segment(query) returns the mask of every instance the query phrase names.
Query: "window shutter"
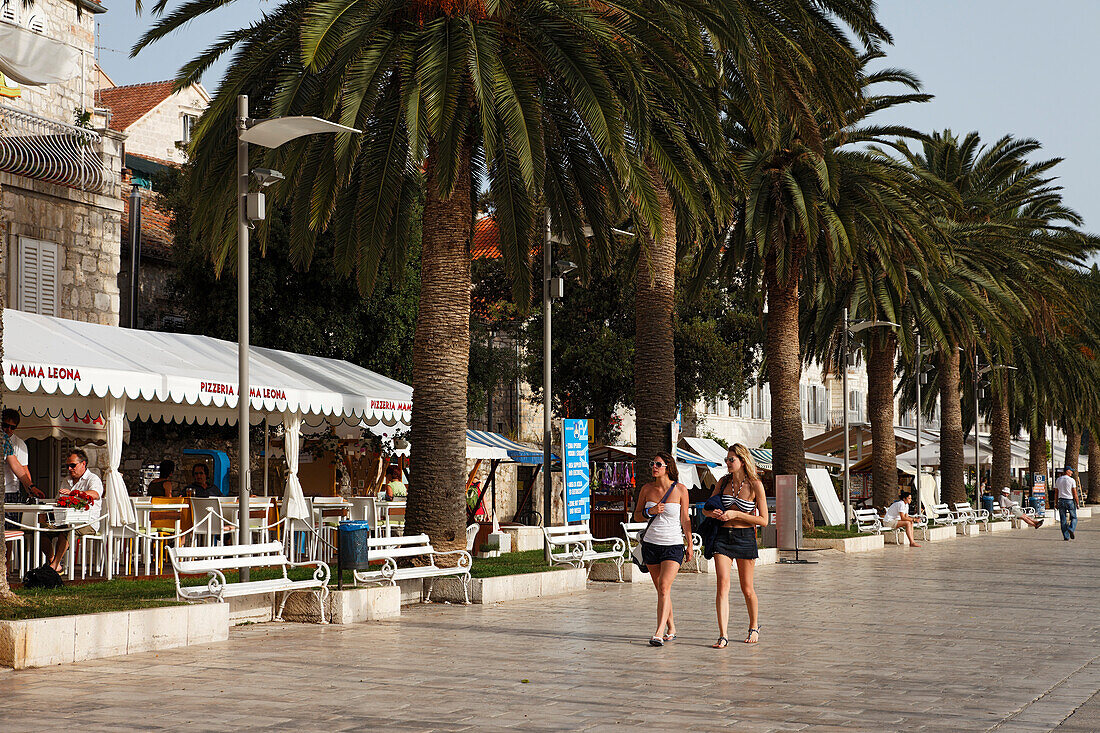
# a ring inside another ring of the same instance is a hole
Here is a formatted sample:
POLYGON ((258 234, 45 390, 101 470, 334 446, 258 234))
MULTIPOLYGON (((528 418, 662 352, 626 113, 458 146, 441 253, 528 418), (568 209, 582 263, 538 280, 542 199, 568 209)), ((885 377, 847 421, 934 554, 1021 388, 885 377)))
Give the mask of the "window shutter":
POLYGON ((61 248, 55 243, 20 237, 18 259, 18 293, 16 301, 18 309, 27 312, 53 316, 59 316, 60 266, 61 248))

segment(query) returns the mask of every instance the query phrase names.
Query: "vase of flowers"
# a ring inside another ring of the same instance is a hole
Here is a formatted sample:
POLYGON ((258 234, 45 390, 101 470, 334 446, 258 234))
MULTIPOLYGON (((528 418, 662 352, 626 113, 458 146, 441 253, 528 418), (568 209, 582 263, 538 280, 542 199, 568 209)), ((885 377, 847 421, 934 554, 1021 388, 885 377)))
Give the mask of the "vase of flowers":
POLYGON ((93 518, 91 507, 95 500, 89 493, 78 490, 59 496, 56 502, 56 506, 53 511, 54 525, 79 524, 89 523, 93 518))

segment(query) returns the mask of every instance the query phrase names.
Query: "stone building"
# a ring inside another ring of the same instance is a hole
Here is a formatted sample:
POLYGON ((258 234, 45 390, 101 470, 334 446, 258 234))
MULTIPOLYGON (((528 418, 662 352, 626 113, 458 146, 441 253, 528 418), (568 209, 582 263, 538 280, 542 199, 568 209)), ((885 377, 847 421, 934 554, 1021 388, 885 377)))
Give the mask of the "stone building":
POLYGON ((94 113, 94 22, 105 9, 93 0, 36 0, 28 5, 20 0, 3 2, 0 23, 5 43, 0 44, 0 72, 4 72, 4 98, 0 108, 0 226, 6 264, 0 271, 8 307, 110 325, 119 324, 117 277, 122 210, 120 176, 123 135, 105 128, 104 121, 94 113), (24 49, 56 62, 48 72, 63 80, 38 85, 14 82, 13 77, 42 70, 21 68, 13 44, 23 44, 24 49))
POLYGON ((174 271, 171 254, 170 216, 158 204, 154 189, 154 178, 169 167, 186 162, 186 149, 194 125, 210 102, 210 96, 201 84, 193 84, 175 93, 172 80, 123 86, 117 86, 104 74, 96 91, 97 106, 106 113, 110 128, 126 135, 122 189, 123 207, 120 266, 116 283, 121 297, 120 313, 122 325, 151 330, 177 330, 185 320, 169 285, 174 271), (141 189, 141 207, 138 267, 138 293, 135 317, 131 320, 131 280, 132 272, 130 220, 131 189, 134 185, 141 189))

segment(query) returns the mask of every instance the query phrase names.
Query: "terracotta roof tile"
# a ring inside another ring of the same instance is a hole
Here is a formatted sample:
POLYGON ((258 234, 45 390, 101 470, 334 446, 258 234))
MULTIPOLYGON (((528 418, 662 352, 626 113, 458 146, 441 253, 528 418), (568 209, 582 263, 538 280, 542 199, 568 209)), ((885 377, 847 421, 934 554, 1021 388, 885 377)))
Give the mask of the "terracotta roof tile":
POLYGON ((495 220, 491 215, 484 214, 478 217, 475 223, 471 253, 471 259, 475 260, 484 258, 499 259, 501 255, 499 248, 499 230, 495 220))
POLYGON ((175 83, 170 80, 96 90, 96 106, 107 107, 112 110, 110 129, 124 131, 145 114, 171 95, 175 83))

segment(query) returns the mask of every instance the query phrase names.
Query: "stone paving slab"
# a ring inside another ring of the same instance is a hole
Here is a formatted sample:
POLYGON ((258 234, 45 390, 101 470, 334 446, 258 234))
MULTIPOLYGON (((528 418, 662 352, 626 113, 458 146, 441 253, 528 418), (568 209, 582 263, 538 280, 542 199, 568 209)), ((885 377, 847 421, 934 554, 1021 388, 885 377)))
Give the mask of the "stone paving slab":
POLYGON ((731 646, 722 652, 708 648, 717 635, 713 613, 714 576, 680 574, 673 589, 679 639, 657 650, 647 645, 655 614, 652 585, 591 582, 584 593, 520 601, 500 606, 420 605, 406 608, 401 618, 346 626, 267 624, 232 629, 228 642, 31 670, 0 672, 0 730, 262 730, 527 731, 697 730, 778 731, 1032 731, 1100 729, 1100 587, 1100 523, 1081 525, 1075 542, 1063 542, 1059 533, 1022 530, 915 548, 893 546, 856 555, 830 551, 803 553, 818 564, 757 567, 762 629, 761 645, 741 645, 746 622, 736 583, 731 601, 731 646))

